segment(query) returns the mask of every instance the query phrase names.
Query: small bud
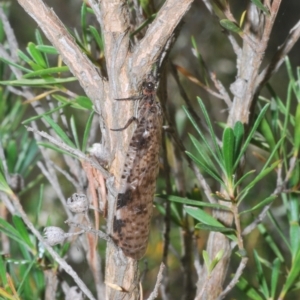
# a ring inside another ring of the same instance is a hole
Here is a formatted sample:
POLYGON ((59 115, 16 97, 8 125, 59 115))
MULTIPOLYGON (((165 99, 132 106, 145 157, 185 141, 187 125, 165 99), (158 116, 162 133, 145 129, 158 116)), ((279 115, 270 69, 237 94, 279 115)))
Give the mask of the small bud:
POLYGON ((91 148, 88 149, 88 152, 93 156, 99 161, 101 165, 106 166, 110 160, 110 153, 102 144, 98 143, 94 143, 91 148))
POLYGON ((24 189, 24 177, 23 179, 22 175, 15 173, 16 174, 11 174, 10 177, 9 185, 12 190, 16 193, 17 193, 24 189))
POLYGON ((66 296, 65 300, 83 300, 83 295, 79 288, 76 286, 72 286, 74 287, 70 287, 66 295, 66 296))
POLYGON ((44 229, 44 233, 45 237, 46 240, 49 245, 52 246, 63 243, 66 237, 66 235, 64 231, 60 228, 55 226, 49 226, 44 229))
POLYGON ((76 213, 83 213, 87 211, 89 207, 88 201, 86 196, 87 195, 83 194, 74 193, 72 196, 67 199, 67 205, 71 212, 76 213))

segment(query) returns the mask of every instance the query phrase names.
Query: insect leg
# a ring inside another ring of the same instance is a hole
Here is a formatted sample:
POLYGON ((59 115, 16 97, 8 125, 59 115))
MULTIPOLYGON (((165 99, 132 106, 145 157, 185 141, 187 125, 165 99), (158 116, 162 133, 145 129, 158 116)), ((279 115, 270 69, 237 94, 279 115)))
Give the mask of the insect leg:
POLYGON ((137 118, 133 116, 133 117, 130 118, 127 122, 124 127, 116 129, 110 129, 113 131, 121 131, 126 129, 131 123, 135 121, 138 122, 138 119, 137 118))

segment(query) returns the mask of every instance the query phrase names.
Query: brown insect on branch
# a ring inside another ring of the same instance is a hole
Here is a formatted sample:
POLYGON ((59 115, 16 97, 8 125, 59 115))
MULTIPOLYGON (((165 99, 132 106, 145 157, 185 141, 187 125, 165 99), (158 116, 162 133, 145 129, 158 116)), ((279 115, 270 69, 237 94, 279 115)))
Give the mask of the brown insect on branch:
MULTIPOLYGON (((30 16, 34 19, 49 41, 53 44, 60 54, 63 60, 77 79, 87 95, 93 102, 102 131, 102 145, 110 155, 108 163, 110 173, 114 178, 114 184, 108 187, 108 215, 107 222, 108 232, 113 232, 113 226, 116 192, 120 187, 122 168, 126 158, 123 150, 128 148, 134 128, 130 127, 121 133, 122 137, 109 129, 117 128, 118 124, 125 124, 129 117, 133 115, 133 103, 113 101, 113 99, 128 97, 137 92, 143 81, 150 72, 152 67, 161 56, 174 31, 193 1, 189 0, 167 0, 159 11, 143 37, 135 42, 134 48, 132 48, 129 32, 129 13, 124 1, 100 1, 88 0, 89 4, 94 10, 103 34, 105 49, 106 67, 109 80, 97 71, 95 67, 81 51, 53 10, 46 6, 42 0, 18 0, 19 3, 30 16)), ((128 258, 125 264, 119 265, 116 257, 115 248, 108 244, 106 260, 106 281, 122 287, 122 291, 106 286, 106 299, 137 299, 139 294, 137 261, 128 258), (124 296, 123 290, 131 292, 124 296)))

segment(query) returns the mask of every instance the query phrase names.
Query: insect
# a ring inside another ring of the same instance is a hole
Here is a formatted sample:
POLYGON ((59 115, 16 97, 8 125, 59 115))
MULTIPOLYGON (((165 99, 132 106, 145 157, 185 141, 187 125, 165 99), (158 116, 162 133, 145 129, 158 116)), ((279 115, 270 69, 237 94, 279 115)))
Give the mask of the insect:
POLYGON ((116 130, 125 130, 133 121, 137 121, 137 125, 130 142, 121 178, 120 190, 117 197, 116 210, 113 223, 113 232, 112 237, 115 242, 123 251, 125 255, 134 259, 139 259, 145 254, 147 246, 153 207, 153 200, 155 191, 156 179, 159 169, 159 151, 161 139, 162 117, 162 113, 160 105, 155 98, 156 93, 154 80, 151 75, 142 85, 142 92, 141 96, 132 98, 120 99, 118 100, 140 100, 137 113, 137 117, 131 117, 124 127, 116 130))

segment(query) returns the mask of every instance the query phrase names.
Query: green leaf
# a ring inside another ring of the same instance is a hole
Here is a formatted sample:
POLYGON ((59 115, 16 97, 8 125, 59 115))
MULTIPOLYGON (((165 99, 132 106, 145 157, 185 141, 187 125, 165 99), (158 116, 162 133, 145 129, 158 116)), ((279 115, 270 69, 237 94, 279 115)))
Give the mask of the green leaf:
POLYGON ((148 17, 148 19, 147 19, 135 30, 130 34, 130 38, 131 38, 138 33, 149 24, 154 20, 157 14, 155 13, 148 17))
POLYGON ((235 23, 234 23, 231 21, 227 19, 223 19, 221 20, 220 21, 220 25, 226 29, 226 30, 236 33, 240 34, 243 33, 242 29, 235 23))
POLYGON ((53 46, 43 45, 37 45, 36 48, 38 50, 41 52, 48 54, 58 55, 59 53, 53 46))
POLYGON ((18 231, 19 235, 23 240, 29 247, 29 248, 34 249, 34 245, 32 243, 30 239, 29 234, 24 224, 22 219, 18 216, 14 215, 13 218, 13 222, 17 231, 18 231))
POLYGON ((275 299, 276 291, 276 289, 278 285, 278 280, 280 273, 280 267, 281 263, 279 258, 276 258, 273 262, 272 270, 271 281, 271 299, 275 299))
MULTIPOLYGON (((219 163, 219 164, 222 169, 223 165, 221 162, 222 160, 222 154, 219 146, 217 140, 217 138, 213 129, 213 127, 209 117, 209 115, 201 98, 197 97, 198 103, 199 104, 201 109, 204 116, 209 129, 210 135, 212 139, 214 147, 214 149, 217 155, 218 159, 215 160, 219 163)), ((214 154, 214 151, 212 151, 213 152, 214 154)), ((211 148, 210 146, 209 148, 211 148)))
POLYGON ((222 145, 224 163, 226 174, 227 179, 230 183, 232 180, 233 169, 234 141, 234 133, 231 127, 226 127, 223 133, 223 147, 222 145))
POLYGON ((27 49, 27 51, 35 62, 40 66, 43 68, 47 68, 47 65, 44 59, 42 54, 41 54, 39 50, 36 49, 36 45, 34 43, 30 42, 29 43, 27 49))
POLYGON ((240 153, 240 148, 243 140, 244 134, 244 128, 243 124, 239 121, 235 123, 233 131, 234 133, 235 142, 234 145, 234 158, 236 159, 238 156, 239 151, 240 153))
POLYGON ((220 249, 222 250, 219 250, 215 257, 212 261, 210 265, 210 268, 209 273, 211 273, 214 269, 218 263, 222 258, 224 254, 224 249, 220 249))
POLYGON ((211 269, 210 268, 210 259, 208 254, 206 250, 203 250, 202 254, 205 265, 207 270, 211 269))
POLYGON ((299 102, 296 109, 295 118, 294 141, 294 145, 296 152, 295 156, 297 156, 299 152, 300 144, 300 104, 299 102))
POLYGON ((73 148, 76 148, 74 144, 70 139, 62 128, 52 119, 49 116, 45 115, 43 117, 51 127, 61 139, 62 141, 68 145, 73 148))
POLYGON ((195 226, 195 228, 203 230, 216 232, 227 233, 235 233, 235 230, 232 228, 222 227, 218 226, 214 226, 208 225, 201 223, 197 223, 195 226))
POLYGON ((265 168, 257 175, 253 181, 252 181, 243 189, 238 197, 239 204, 243 199, 246 193, 248 193, 249 190, 254 187, 256 183, 260 181, 261 179, 267 175, 277 167, 280 162, 281 161, 276 161, 278 162, 273 163, 270 167, 265 169, 265 168))
POLYGON ((75 77, 70 77, 66 78, 50 78, 44 79, 46 78, 40 79, 23 79, 15 80, 1 81, 0 83, 4 85, 15 86, 33 86, 31 87, 37 86, 35 87, 43 86, 47 87, 49 85, 56 85, 58 84, 72 82, 77 81, 77 78, 75 77))
MULTIPOLYGON (((289 251, 293 251, 291 249, 291 246, 288 240, 287 239, 286 230, 281 228, 277 220, 277 217, 274 217, 270 209, 267 214, 267 215, 271 222, 274 229, 276 229, 276 233, 281 239, 284 243, 286 247, 287 247, 289 251)), ((276 252, 277 257, 282 261, 280 262, 284 262, 284 259, 282 255, 277 255, 277 253, 276 252)))
POLYGON ((64 150, 50 143, 42 142, 40 142, 36 143, 40 146, 42 146, 46 148, 48 148, 60 153, 65 154, 72 157, 77 158, 79 158, 76 155, 71 153, 66 150, 64 150))
POLYGON ((291 194, 290 201, 289 200, 290 208, 289 220, 290 228, 290 241, 292 253, 292 258, 294 259, 300 248, 300 236, 299 215, 299 198, 296 194, 291 194))
POLYGON ((77 131, 75 122, 74 117, 72 114, 70 121, 71 128, 72 132, 75 142, 77 148, 80 149, 79 141, 77 131))
POLYGON ((189 136, 192 142, 197 150, 200 157, 199 156, 199 160, 201 160, 202 164, 203 164, 215 174, 219 173, 217 171, 217 170, 209 156, 206 152, 206 147, 205 145, 201 145, 199 142, 193 135, 189 134, 189 136))
POLYGON ((257 227, 259 231, 264 238, 265 241, 270 248, 274 253, 278 259, 282 262, 284 262, 284 258, 278 245, 277 244, 277 243, 269 233, 265 226, 262 223, 257 226, 257 227))
POLYGON ((257 254, 256 250, 253 251, 254 257, 254 259, 257 271, 256 276, 258 278, 259 286, 260 284, 260 289, 263 294, 265 297, 265 299, 269 299, 269 292, 267 284, 267 281, 263 272, 262 264, 261 264, 259 255, 257 254))
POLYGON ((274 196, 270 196, 265 199, 258 204, 253 207, 250 209, 240 212, 240 215, 251 212, 255 210, 265 206, 272 202, 273 201, 277 198, 277 195, 272 195, 274 196))
POLYGON ((283 286, 282 290, 278 299, 284 299, 286 294, 290 289, 295 282, 299 276, 300 270, 299 265, 300 267, 300 249, 299 249, 297 254, 295 257, 295 258, 292 263, 291 268, 288 274, 285 282, 283 286))
POLYGON ((1 281, 3 286, 6 286, 7 284, 6 269, 6 264, 3 260, 3 255, 0 255, 0 281, 1 281))
POLYGON ((86 17, 87 11, 87 7, 85 2, 83 2, 81 8, 81 26, 82 30, 83 42, 84 46, 87 47, 87 26, 86 17))
POLYGON ((219 166, 223 168, 223 166, 221 162, 216 155, 212 148, 208 143, 207 140, 201 131, 196 122, 191 115, 188 110, 184 107, 183 108, 183 109, 187 115, 192 124, 200 136, 203 142, 206 147, 206 148, 215 160, 219 165, 219 166))
POLYGON ((104 45, 102 37, 100 36, 96 28, 95 27, 90 25, 89 28, 89 29, 97 44, 100 50, 103 50, 104 49, 104 45))
POLYGON ((34 62, 22 51, 18 49, 17 52, 18 55, 20 59, 21 59, 30 65, 34 62))
POLYGON ((69 104, 73 107, 77 109, 82 109, 87 110, 85 109, 91 110, 93 109, 93 105, 91 101, 88 97, 83 96, 79 96, 74 99, 75 100, 70 101, 69 98, 67 98, 61 95, 55 94, 53 94, 52 97, 58 101, 65 104, 69 104))
POLYGON ((266 298, 262 298, 256 290, 256 289, 252 287, 244 277, 240 277, 239 281, 238 281, 236 286, 250 299, 255 300, 263 300, 266 298))
MULTIPOLYGON (((23 66, 10 61, 5 59, 6 58, 0 57, 0 61, 2 61, 7 64, 12 66, 22 71, 27 73, 28 72, 32 72, 32 70, 24 67, 23 66)), ((1 85, 1 80, 0 83, 1 85)))
MULTIPOLYGON (((171 221, 179 227, 182 227, 182 219, 178 211, 175 207, 176 206, 171 206, 171 216, 170 214, 171 221)), ((159 211, 162 216, 164 216, 166 215, 166 211, 164 206, 158 203, 155 203, 155 206, 158 211, 159 211)))
POLYGON ((253 170, 250 170, 250 171, 246 173, 235 183, 234 188, 235 190, 247 177, 257 171, 253 170))
POLYGON ((160 194, 162 195, 157 195, 158 198, 161 198, 166 199, 170 201, 180 203, 191 206, 200 207, 208 207, 216 209, 230 210, 230 208, 229 207, 218 204, 213 204, 204 202, 197 200, 193 200, 177 196, 169 195, 164 195, 160 194))
POLYGON ((54 109, 48 111, 40 115, 27 119, 21 123, 23 124, 24 125, 25 125, 31 122, 32 121, 39 119, 46 115, 47 115, 51 114, 50 115, 54 112, 59 110, 71 104, 72 103, 68 102, 64 104, 54 108, 54 109))
POLYGON ((246 295, 251 299, 254 300, 263 300, 266 298, 262 298, 258 292, 251 286, 249 284, 245 278, 244 277, 240 277, 239 281, 237 283, 237 287, 246 295))
POLYGON ((215 173, 209 168, 201 161, 193 155, 190 153, 186 151, 186 154, 199 166, 203 168, 206 173, 207 173, 220 183, 223 187, 224 185, 222 178, 216 173, 215 173))
POLYGON ((269 104, 268 104, 264 106, 261 111, 253 125, 251 130, 247 137, 247 138, 240 152, 239 151, 239 155, 236 160, 234 166, 234 170, 236 169, 238 165, 240 160, 244 154, 247 149, 250 142, 259 125, 265 114, 269 106, 269 104))
POLYGON ((24 75, 23 78, 27 79, 28 78, 41 76, 45 75, 49 75, 54 73, 58 73, 65 72, 69 71, 69 68, 67 66, 63 66, 61 67, 56 67, 44 69, 36 71, 33 71, 29 73, 24 75))
MULTIPOLYGON (((261 132, 267 143, 269 147, 270 151, 271 152, 272 152, 276 145, 275 138, 273 132, 273 131, 269 125, 269 124, 265 118, 261 121, 260 128, 261 132)), ((279 159, 278 153, 275 153, 275 159, 279 159)))
POLYGON ((7 194, 11 194, 13 193, 9 186, 3 173, 1 171, 0 174, 0 191, 1 191, 7 194))
MULTIPOLYGON (((225 226, 210 215, 205 212, 201 209, 194 209, 189 207, 185 207, 184 210, 190 215, 197 220, 204 224, 209 225, 215 227, 221 227, 226 228, 225 226)), ((233 234, 226 234, 226 236, 234 241, 236 241, 237 237, 233 234)))
MULTIPOLYGON (((42 45, 44 44, 42 36, 40 30, 36 29, 35 31, 35 35, 37 44, 35 47, 37 52, 38 51, 41 52, 37 47, 38 45, 42 45)), ((46 53, 41 53, 42 56, 46 63, 46 65, 49 69, 49 62, 47 57, 48 56, 44 54, 46 53)))
POLYGON ((86 152, 87 144, 89 136, 90 130, 92 123, 95 112, 93 110, 90 115, 86 124, 83 137, 82 146, 82 152, 84 153, 86 152))
POLYGON ((1 218, 0 219, 0 231, 2 232, 9 237, 14 240, 18 243, 25 245, 27 248, 27 245, 25 241, 24 241, 22 237, 16 229, 7 222, 1 218))
MULTIPOLYGON (((86 109, 91 110, 93 109, 93 104, 92 102, 88 97, 84 96, 79 96, 74 99, 74 102, 81 106, 81 107, 86 109)), ((74 105, 72 102, 72 106, 74 105)))
MULTIPOLYGON (((23 287, 24 284, 27 279, 28 281, 28 277, 30 273, 31 271, 32 273, 32 269, 35 263, 36 263, 36 259, 32 259, 28 266, 27 266, 26 270, 22 275, 22 279, 18 286, 17 293, 20 294, 21 294, 23 287)), ((35 271, 34 273, 36 273, 35 271)))
POLYGON ((252 4, 253 3, 261 10, 267 15, 269 16, 270 14, 269 9, 262 4, 260 0, 251 0, 252 4))
POLYGON ((44 184, 41 184, 40 187, 39 198, 37 207, 35 211, 35 224, 38 224, 39 220, 39 216, 41 215, 41 209, 43 201, 44 184))

